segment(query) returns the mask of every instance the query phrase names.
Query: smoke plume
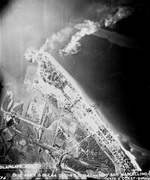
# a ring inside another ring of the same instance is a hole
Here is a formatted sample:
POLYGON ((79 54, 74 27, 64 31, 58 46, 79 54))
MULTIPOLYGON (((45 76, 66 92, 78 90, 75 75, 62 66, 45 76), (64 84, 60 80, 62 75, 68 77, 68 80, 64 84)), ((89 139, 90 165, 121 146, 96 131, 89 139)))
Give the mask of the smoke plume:
POLYGON ((86 35, 89 35, 95 33, 99 28, 100 27, 105 27, 114 28, 117 22, 127 17, 132 14, 133 10, 133 9, 129 7, 126 3, 126 1, 113 1, 109 2, 103 1, 93 1, 91 4, 91 1, 83 1, 80 3, 75 1, 74 3, 69 4, 69 0, 65 7, 75 6, 71 8, 72 10, 72 15, 69 22, 67 22, 67 27, 63 28, 62 30, 58 32, 53 34, 48 38, 43 46, 44 50, 48 51, 48 52, 52 53, 56 50, 59 50, 60 55, 64 55, 75 54, 81 49, 80 39, 86 35), (80 30, 73 35, 72 33, 74 33, 75 29, 76 29, 80 30))
POLYGON ((88 35, 92 34, 97 31, 99 26, 100 26, 99 23, 95 23, 95 22, 89 20, 85 20, 84 23, 75 25, 74 27, 76 28, 80 28, 82 29, 78 32, 73 36, 72 35, 71 42, 62 50, 60 50, 60 54, 64 54, 67 55, 71 53, 72 54, 76 54, 79 50, 79 48, 81 45, 79 42, 80 39, 86 35, 88 35))
POLYGON ((70 52, 67 53, 77 53, 80 48, 80 38, 85 37, 83 36, 87 34, 80 29, 76 28, 76 24, 85 24, 83 20, 88 20, 95 24, 95 22, 99 23, 101 27, 105 26, 113 28, 116 23, 123 18, 127 17, 131 12, 130 8, 128 8, 128 4, 123 3, 124 0, 118 1, 115 0, 107 2, 103 0, 102 1, 90 0, 80 0, 76 1, 64 0, 66 1, 59 0, 55 1, 51 0, 47 0, 43 1, 39 0, 32 0, 32 4, 30 0, 23 1, 19 0, 14 0, 9 5, 3 12, 3 16, 1 17, 0 38, 1 43, 0 50, 0 64, 1 68, 5 70, 11 74, 15 78, 19 81, 23 81, 25 75, 27 63, 26 62, 23 55, 26 51, 28 47, 34 47, 37 49, 46 41, 43 48, 51 52, 55 52, 60 49, 64 49, 69 50, 70 46, 70 52), (69 42, 74 43, 74 47, 69 42), (75 49, 71 50, 71 46, 75 49), (72 37, 73 33, 76 36, 72 37), (77 30, 79 32, 76 34, 77 30), (67 44, 69 45, 67 49, 67 44))
POLYGON ((44 45, 43 46, 44 50, 51 52, 55 49, 56 49, 58 45, 64 43, 70 36, 73 30, 74 29, 70 26, 68 26, 66 27, 59 32, 55 33, 57 34, 51 34, 53 35, 48 38, 47 39, 44 45))
MULTIPOLYGON (((84 23, 78 24, 73 27, 75 28, 81 30, 74 35, 73 35, 70 42, 64 49, 60 50, 60 55, 76 54, 80 49, 81 45, 79 41, 82 38, 86 35, 89 35, 95 33, 99 28, 104 26, 107 27, 111 27, 111 28, 120 20, 130 15, 131 14, 131 10, 125 7, 119 7, 115 14, 109 14, 105 17, 102 17, 98 22, 94 22, 89 20, 85 20, 84 23)), ((100 12, 101 14, 101 11, 100 12)))
POLYGON ((109 27, 113 28, 114 26, 118 21, 124 19, 122 18, 126 18, 131 15, 133 10, 131 8, 125 7, 119 7, 116 13, 114 14, 107 14, 109 15, 105 18, 107 19, 104 19, 104 25, 105 27, 109 27))

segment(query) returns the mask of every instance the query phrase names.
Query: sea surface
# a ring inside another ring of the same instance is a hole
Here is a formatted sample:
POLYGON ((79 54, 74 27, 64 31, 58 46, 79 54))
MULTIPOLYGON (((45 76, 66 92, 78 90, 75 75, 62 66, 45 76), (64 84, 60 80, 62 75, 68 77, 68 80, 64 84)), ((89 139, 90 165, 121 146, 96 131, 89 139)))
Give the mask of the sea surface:
POLYGON ((83 91, 90 100, 95 107, 104 115, 104 119, 117 134, 124 147, 137 157, 137 160, 141 163, 144 168, 149 168, 149 165, 145 166, 142 164, 147 161, 150 162, 150 155, 149 132, 149 122, 150 116, 149 112, 150 92, 150 80, 149 67, 147 59, 147 52, 143 49, 132 49, 121 47, 111 43, 104 39, 93 36, 86 36, 81 40, 82 50, 77 54, 70 57, 67 57, 63 60, 57 56, 56 57, 58 60, 65 68, 74 78, 78 83, 83 91))
MULTIPOLYGON (((127 5, 132 6, 134 10, 131 16, 120 21, 112 28, 107 28, 107 30, 121 34, 131 38, 136 43, 138 48, 128 48, 123 46, 119 46, 105 39, 92 35, 86 36, 80 40, 81 48, 78 54, 60 57, 57 50, 52 54, 56 59, 70 74, 76 80, 80 87, 93 104, 99 111, 103 113, 105 120, 114 130, 118 134, 120 139, 126 148, 136 155, 142 166, 147 170, 149 166, 144 162, 150 162, 149 154, 150 150, 149 135, 150 107, 150 81, 149 52, 150 32, 149 28, 150 20, 150 5, 144 1, 127 1, 110 1, 116 5, 127 5)), ((86 19, 97 20, 94 19, 96 11, 89 11, 101 6, 94 6, 97 1, 66 1, 58 0, 56 4, 55 1, 46 1, 34 0, 32 1, 15 1, 20 3, 14 3, 7 5, 9 1, 5 1, 5 6, 1 14, 0 29, 1 36, 0 43, 0 64, 1 84, 7 86, 9 81, 14 88, 21 85, 25 77, 26 69, 28 65, 24 58, 24 54, 28 47, 34 47, 38 50, 52 34, 60 31, 71 23, 83 22, 86 19)), ((105 4, 109 5, 108 1, 101 1, 105 4)), ((60 46, 65 48, 66 42, 60 46)))

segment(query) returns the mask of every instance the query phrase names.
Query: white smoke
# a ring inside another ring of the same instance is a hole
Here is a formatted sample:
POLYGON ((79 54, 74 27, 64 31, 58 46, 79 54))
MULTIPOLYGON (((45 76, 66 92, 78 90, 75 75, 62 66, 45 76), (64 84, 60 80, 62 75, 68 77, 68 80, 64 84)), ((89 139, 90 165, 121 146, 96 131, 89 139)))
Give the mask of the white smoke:
POLYGON ((79 42, 80 39, 86 35, 88 35, 92 34, 97 31, 100 25, 99 23, 88 20, 85 20, 84 23, 75 25, 74 27, 78 29, 82 28, 81 29, 81 30, 74 35, 72 36, 71 41, 64 49, 60 50, 60 54, 66 54, 64 55, 72 54, 76 54, 79 50, 79 48, 81 45, 79 42))
POLYGON ((116 23, 122 19, 127 17, 132 14, 132 10, 133 11, 131 8, 125 7, 119 7, 116 13, 114 14, 107 14, 109 15, 105 18, 107 19, 104 19, 104 25, 105 27, 109 27, 113 28, 113 27, 116 23))
POLYGON ((101 27, 106 26, 104 27, 109 27, 113 28, 116 23, 120 20, 127 17, 132 14, 132 9, 125 7, 118 7, 116 13, 107 13, 104 18, 104 16, 98 21, 100 22, 96 22, 88 20, 84 20, 84 22, 80 24, 75 25, 74 28, 79 29, 80 31, 76 33, 76 34, 72 36, 70 43, 67 45, 61 50, 60 51, 60 55, 64 55, 75 54, 80 50, 81 45, 79 41, 80 41, 80 39, 86 35, 89 35, 95 33, 101 27))
POLYGON ((28 48, 24 55, 25 59, 30 62, 34 63, 34 58, 32 57, 36 56, 36 55, 38 51, 36 50, 32 47, 31 47, 29 48, 28 48))
POLYGON ((50 38, 48 38, 43 46, 44 50, 52 52, 57 47, 59 43, 63 43, 68 37, 70 37, 71 32, 72 34, 73 28, 70 26, 68 26, 66 27, 59 32, 58 31, 55 35, 54 33, 50 38))

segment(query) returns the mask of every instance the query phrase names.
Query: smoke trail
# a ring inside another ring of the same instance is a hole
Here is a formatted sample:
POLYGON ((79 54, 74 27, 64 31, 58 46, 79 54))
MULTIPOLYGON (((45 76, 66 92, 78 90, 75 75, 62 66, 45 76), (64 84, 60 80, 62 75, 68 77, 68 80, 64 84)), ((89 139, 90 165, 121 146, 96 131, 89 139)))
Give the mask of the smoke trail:
POLYGON ((125 7, 119 7, 116 13, 114 14, 109 14, 104 21, 104 25, 105 27, 109 27, 113 28, 114 26, 118 21, 124 19, 122 18, 126 18, 132 14, 133 10, 131 8, 125 7))
POLYGON ((60 55, 64 55, 75 54, 80 50, 81 45, 79 41, 80 39, 86 35, 89 35, 95 33, 101 27, 106 26, 104 27, 109 27, 113 28, 116 23, 120 20, 131 15, 132 11, 130 8, 124 7, 119 7, 115 13, 110 14, 110 13, 105 16, 104 18, 104 16, 98 21, 100 22, 89 21, 91 20, 85 20, 84 23, 75 25, 74 28, 81 30, 74 35, 73 35, 70 42, 64 49, 60 50, 60 55))
POLYGON ((70 36, 73 30, 74 29, 70 26, 68 26, 66 27, 59 32, 58 31, 55 35, 54 33, 50 38, 48 38, 43 46, 44 50, 52 52, 58 45, 58 44, 62 43, 67 40, 70 36))
POLYGON ((92 34, 98 30, 98 28, 100 25, 99 23, 88 20, 85 20, 84 23, 75 25, 74 27, 78 29, 79 28, 81 28, 81 31, 77 32, 73 37, 72 35, 71 42, 62 50, 60 50, 60 54, 64 54, 67 55, 71 53, 71 54, 75 54, 79 51, 79 47, 81 46, 79 42, 78 41, 83 37, 86 35, 88 35, 92 34))

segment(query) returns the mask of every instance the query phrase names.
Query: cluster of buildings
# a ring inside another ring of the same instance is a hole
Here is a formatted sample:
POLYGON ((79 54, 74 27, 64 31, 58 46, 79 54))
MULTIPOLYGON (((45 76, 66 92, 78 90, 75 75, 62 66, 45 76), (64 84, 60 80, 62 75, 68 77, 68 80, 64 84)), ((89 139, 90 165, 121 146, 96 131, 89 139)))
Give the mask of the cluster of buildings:
MULTIPOLYGON (((60 110, 70 113, 73 117, 79 121, 83 128, 88 134, 92 134, 98 144, 102 147, 104 151, 113 162, 115 166, 118 173, 127 172, 131 172, 135 170, 139 171, 141 170, 137 163, 136 164, 135 158, 131 153, 124 149, 124 148, 117 138, 115 134, 106 126, 102 119, 92 107, 87 103, 75 82, 72 78, 58 63, 50 54, 46 52, 41 48, 40 51, 35 54, 33 54, 32 58, 33 58, 32 62, 36 61, 38 65, 37 72, 35 76, 34 83, 33 87, 40 91, 45 97, 51 94, 57 98, 58 102, 58 106, 60 110)), ((31 52, 29 56, 31 57, 31 52)), ((28 56, 26 53, 26 57, 28 56)))

